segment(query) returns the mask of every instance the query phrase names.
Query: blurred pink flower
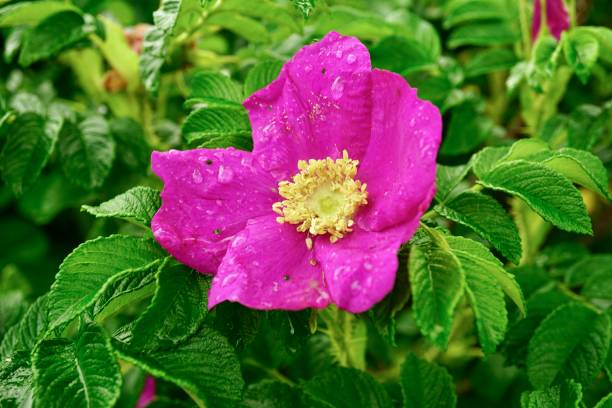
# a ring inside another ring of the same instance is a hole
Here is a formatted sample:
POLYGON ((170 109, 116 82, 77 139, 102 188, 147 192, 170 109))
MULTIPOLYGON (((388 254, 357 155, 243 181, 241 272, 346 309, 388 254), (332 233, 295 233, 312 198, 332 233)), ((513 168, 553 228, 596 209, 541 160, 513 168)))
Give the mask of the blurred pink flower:
POLYGON ((151 376, 147 376, 141 393, 138 401, 135 408, 143 408, 152 402, 155 398, 156 388, 156 384, 155 379, 151 376))
POLYGON ((368 49, 356 39, 332 32, 319 42, 301 49, 283 68, 277 79, 245 101, 253 131, 254 148, 252 153, 233 149, 201 149, 152 153, 152 169, 164 182, 162 206, 151 223, 156 240, 177 259, 203 273, 215 274, 209 296, 209 308, 225 300, 237 302, 252 308, 296 310, 309 307, 322 308, 331 303, 355 313, 369 309, 392 289, 398 265, 397 255, 400 245, 412 237, 435 192, 436 157, 441 137, 441 118, 438 109, 430 103, 422 100, 399 74, 371 68, 368 49))
MULTIPOLYGON (((553 36, 558 40, 560 39, 561 33, 569 28, 570 23, 568 13, 563 0, 546 0, 546 21, 548 29, 553 36)), ((536 40, 540 31, 542 15, 541 4, 540 0, 534 0, 534 13, 532 23, 532 40, 536 40)))

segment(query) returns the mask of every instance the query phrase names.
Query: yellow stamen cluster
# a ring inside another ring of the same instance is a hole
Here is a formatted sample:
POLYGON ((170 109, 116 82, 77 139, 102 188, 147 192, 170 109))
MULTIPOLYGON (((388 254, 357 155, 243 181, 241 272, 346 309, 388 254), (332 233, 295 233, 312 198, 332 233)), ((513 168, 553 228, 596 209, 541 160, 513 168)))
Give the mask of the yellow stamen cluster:
POLYGON ((279 183, 279 193, 285 200, 273 204, 273 210, 278 214, 277 221, 281 223, 297 224, 297 230, 301 232, 307 232, 306 245, 312 249, 312 242, 311 235, 320 235, 329 234, 329 238, 332 244, 352 230, 354 223, 353 217, 359 207, 367 203, 367 196, 366 185, 355 179, 359 161, 348 158, 348 152, 344 149, 342 158, 334 160, 328 158, 321 160, 312 159, 308 161, 300 160, 298 164, 299 173, 294 176, 291 181, 283 181, 279 183))

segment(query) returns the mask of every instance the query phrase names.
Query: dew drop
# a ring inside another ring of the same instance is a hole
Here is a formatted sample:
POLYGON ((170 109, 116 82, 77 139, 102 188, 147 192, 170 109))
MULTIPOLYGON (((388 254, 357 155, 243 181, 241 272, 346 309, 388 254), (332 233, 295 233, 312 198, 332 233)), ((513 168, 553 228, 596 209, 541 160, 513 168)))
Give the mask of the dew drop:
POLYGON ((231 168, 227 168, 223 166, 219 166, 217 179, 219 183, 224 184, 226 184, 232 181, 234 174, 232 169, 231 168))
POLYGON ((198 184, 202 182, 203 180, 203 178, 199 170, 197 168, 193 170, 192 177, 194 183, 198 184))
POLYGON ((339 75, 333 82, 331 88, 331 94, 332 98, 336 100, 342 97, 344 88, 344 84, 342 79, 339 75))
POLYGON ((352 64, 356 61, 357 58, 356 57, 354 54, 349 54, 346 59, 347 61, 347 63, 352 64))

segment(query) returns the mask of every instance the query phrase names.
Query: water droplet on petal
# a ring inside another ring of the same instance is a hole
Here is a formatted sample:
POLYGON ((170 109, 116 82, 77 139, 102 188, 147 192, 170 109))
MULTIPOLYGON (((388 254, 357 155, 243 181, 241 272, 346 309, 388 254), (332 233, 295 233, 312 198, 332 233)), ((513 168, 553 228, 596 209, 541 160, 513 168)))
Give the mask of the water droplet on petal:
POLYGON ((202 182, 203 180, 203 178, 199 170, 197 168, 193 170, 192 177, 194 183, 198 184, 202 182))
POLYGON ((217 179, 219 183, 224 184, 226 184, 232 181, 234 174, 232 169, 227 167, 221 166, 219 166, 217 179))
POLYGON ((356 61, 357 58, 356 57, 354 54, 349 54, 346 59, 347 61, 347 63, 352 64, 356 61))
POLYGON ((332 84, 331 89, 331 95, 333 99, 340 99, 342 96, 344 88, 344 84, 342 79, 339 75, 334 81, 332 84))

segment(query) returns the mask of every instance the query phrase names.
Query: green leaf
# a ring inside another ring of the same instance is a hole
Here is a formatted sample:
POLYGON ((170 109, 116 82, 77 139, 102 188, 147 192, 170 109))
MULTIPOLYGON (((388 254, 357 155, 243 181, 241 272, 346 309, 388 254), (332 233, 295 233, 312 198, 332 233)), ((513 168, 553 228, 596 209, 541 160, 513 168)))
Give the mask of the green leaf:
POLYGON ((475 54, 465 65, 465 76, 469 78, 498 71, 507 70, 513 67, 517 61, 515 54, 510 50, 506 48, 490 48, 475 54))
POLYGON ((292 0, 292 2, 295 8, 300 11, 305 19, 309 17, 316 5, 317 0, 292 0))
POLYGON ((191 269, 176 262, 170 261, 161 266, 157 276, 157 289, 150 305, 136 321, 132 329, 133 337, 130 347, 142 350, 171 347, 193 334, 200 326, 208 311, 208 299, 207 294, 210 287, 210 279, 191 269))
POLYGON ((282 61, 272 60, 266 60, 258 63, 251 68, 247 74, 244 83, 244 94, 249 96, 258 90, 263 88, 269 84, 275 79, 277 78, 283 65, 282 61))
POLYGON ((0 361, 0 406, 5 407, 28 407, 32 406, 32 369, 30 363, 30 355, 26 352, 21 352, 8 357, 3 357, 0 361))
POLYGON ((612 103, 608 103, 601 108, 597 106, 585 104, 577 107, 571 114, 568 122, 567 135, 567 145, 570 147, 585 150, 591 150, 594 145, 602 139, 605 130, 610 117, 612 117, 612 103))
POLYGON ((563 230, 588 234, 592 234, 591 222, 579 191, 563 176, 541 164, 522 160, 515 160, 502 163, 487 173, 480 175, 480 183, 489 188, 506 192, 518 196, 523 200, 536 212, 546 220, 563 230))
POLYGON ((52 57, 64 50, 73 46, 84 39, 93 29, 87 26, 83 17, 80 13, 72 11, 63 11, 46 18, 30 31, 26 33, 19 58, 19 63, 23 66, 28 66, 35 62, 52 57))
POLYGON ((231 345, 239 352, 240 352, 253 341, 259 330, 263 312, 245 307, 238 303, 230 302, 224 302, 214 307, 213 327, 228 339, 231 345))
POLYGON ((145 138, 144 133, 140 125, 132 119, 128 118, 113 118, 110 122, 110 131, 117 145, 116 150, 117 158, 129 167, 133 169, 146 169, 150 164, 151 149, 148 145, 145 138))
POLYGON ((307 397, 308 406, 321 407, 350 408, 374 408, 383 407, 387 408, 392 406, 390 399, 384 388, 378 383, 368 374, 362 371, 356 369, 340 367, 334 367, 319 374, 301 385, 307 397))
POLYGON ((264 380, 257 383, 249 385, 245 392, 243 403, 245 408, 294 408, 302 406, 301 399, 303 398, 301 389, 278 381, 264 380))
POLYGON ((480 244, 465 238, 448 236, 447 241, 453 253, 459 261, 465 274, 466 290, 473 310, 481 346, 485 354, 493 353, 496 347, 503 339, 507 324, 507 315, 502 287, 521 309, 522 307, 522 295, 518 286, 512 277, 503 270, 501 263, 480 244))
POLYGON ((245 110, 214 108, 206 108, 194 111, 187 118, 182 126, 182 132, 187 142, 191 145, 208 148, 223 148, 231 146, 244 150, 251 150, 252 146, 250 122, 245 110))
POLYGON ((373 65, 380 68, 404 74, 415 71, 421 70, 436 65, 436 57, 420 43, 413 39, 397 36, 390 36, 384 38, 372 47, 370 51, 373 65))
POLYGON ((507 10, 503 7, 503 3, 499 1, 485 0, 452 0, 447 3, 445 8, 444 27, 447 29, 463 23, 481 20, 488 20, 503 19, 507 18, 507 10))
POLYGON ((581 291, 581 295, 589 299, 597 299, 612 300, 612 256, 601 255, 598 257, 606 263, 601 264, 590 270, 590 275, 587 279, 581 291))
POLYGON ((159 190, 144 186, 137 186, 97 206, 83 205, 81 209, 97 217, 114 217, 128 220, 144 226, 149 227, 153 216, 161 206, 161 200, 159 190))
POLYGON ((212 14, 207 20, 207 24, 224 28, 244 38, 250 42, 255 44, 264 43, 269 40, 269 35, 265 26, 258 21, 243 15, 228 11, 222 11, 212 14))
POLYGON ((442 165, 438 165, 436 173, 436 200, 443 203, 447 198, 451 197, 455 189, 465 177, 470 169, 469 165, 450 166, 442 165))
POLYGON ((19 351, 24 351, 28 352, 32 350, 42 334, 46 332, 49 324, 48 313, 48 299, 46 294, 35 301, 29 308, 18 324, 11 327, 7 332, 0 345, 0 356, 3 359, 8 357, 12 354, 19 351))
POLYGON ((236 12, 245 16, 260 18, 265 22, 269 22, 281 27, 289 28, 291 32, 299 31, 300 28, 286 7, 269 0, 258 0, 257 7, 253 7, 251 2, 243 0, 224 0, 223 7, 223 11, 227 11, 236 12))
POLYGON ((440 348, 446 348, 452 328, 454 310, 462 296, 465 282, 462 270, 457 258, 449 251, 443 236, 438 231, 430 231, 432 240, 423 244, 412 244, 409 260, 410 281, 413 297, 413 305, 416 322, 422 333, 440 348))
POLYGON ((146 89, 152 93, 156 93, 159 86, 161 69, 165 61, 169 47, 180 34, 191 29, 202 16, 204 9, 202 0, 162 0, 160 6, 153 14, 155 27, 148 31, 144 38, 143 47, 143 51, 141 55, 139 67, 141 77, 146 89))
POLYGON ((594 408, 611 408, 612 406, 612 392, 605 397, 600 400, 594 408))
POLYGON ((108 337, 101 328, 94 326, 88 326, 82 330, 75 341, 61 338, 43 341, 33 355, 34 377, 35 387, 34 398, 36 406, 55 407, 75 406, 98 407, 112 407, 119 396, 121 385, 121 374, 108 337))
POLYGON ((41 175, 37 180, 18 200, 18 207, 21 214, 37 224, 47 224, 53 220, 59 213, 67 208, 74 207, 78 207, 81 203, 95 198, 94 194, 71 183, 64 176, 61 171, 57 170, 52 172, 41 175))
POLYGON ((204 103, 211 106, 238 105, 242 102, 243 98, 242 91, 239 85, 228 77, 219 73, 207 71, 199 71, 194 74, 189 84, 191 91, 189 96, 190 100, 195 100, 200 103, 204 103))
POLYGON ((166 254, 151 240, 130 236, 114 235, 109 237, 102 237, 85 242, 78 247, 65 259, 61 265, 55 281, 50 290, 49 299, 50 310, 49 315, 54 327, 70 320, 81 312, 87 307, 116 279, 124 275, 132 273, 141 269, 146 269, 166 254))
POLYGON ((529 341, 538 327, 544 319, 558 307, 572 300, 569 296, 556 290, 550 290, 548 291, 535 293, 527 302, 526 309, 529 311, 526 317, 517 321, 509 327, 504 340, 503 347, 504 353, 507 357, 508 363, 520 366, 525 366, 526 362, 529 341))
MULTIPOLYGON (((28 303, 23 292, 16 288, 6 289, 3 287, 0 290, 0 339, 4 340, 5 336, 21 319, 28 308, 28 303)), ((4 277, 9 274, 2 270, 0 277, 1 282, 0 286, 4 286, 5 279, 9 281, 4 277)), ((2 354, 2 348, 0 345, 0 357, 2 354)), ((26 281, 25 290, 29 285, 26 281)), ((18 282, 15 282, 19 284, 19 279, 14 279, 18 282)), ((9 283, 7 286, 12 286, 9 283)))
POLYGON ((570 379, 569 381, 565 381, 559 385, 553 386, 546 389, 527 392, 523 393, 521 397, 521 408, 580 408, 582 397, 582 386, 570 379))
POLYGON ((90 116, 84 120, 77 126, 68 121, 63 123, 59 137, 59 150, 63 172, 69 180, 77 185, 87 189, 99 188, 104 182, 110 171, 115 155, 115 143, 110 134, 107 122, 100 116, 90 116))
POLYGON ((517 265, 521 259, 521 241, 515 224, 500 204, 490 196, 476 192, 466 191, 454 198, 434 208, 439 214, 453 221, 458 222, 471 228, 481 236, 487 240, 507 258, 517 265))
POLYGON ((51 15, 62 11, 69 10, 77 11, 78 8, 69 3, 57 1, 27 1, 2 7, 0 10, 0 28, 23 25, 35 25, 40 21, 51 15))
POLYGON ((493 122, 480 114, 478 106, 472 101, 468 101, 454 108, 452 111, 450 123, 448 130, 440 148, 440 154, 453 156, 470 152, 480 145, 483 141, 487 139, 493 130, 493 122))
POLYGON ((136 303, 141 300, 150 297, 154 294, 156 286, 156 277, 160 264, 158 263, 152 263, 149 267, 137 270, 120 276, 110 282, 88 308, 90 315, 95 317, 96 321, 101 322, 105 321, 108 317, 116 313, 124 307, 136 303))
POLYGON ((607 315, 598 313, 592 309, 579 303, 571 303, 558 308, 543 321, 528 344, 527 371, 531 383, 538 388, 546 388, 565 379, 572 378, 585 385, 589 385, 603 366, 610 343, 610 320, 607 315))
POLYGON ((599 55, 599 41, 594 35, 587 31, 572 31, 564 33, 563 48, 566 59, 569 66, 576 74, 582 83, 586 83, 590 75, 591 71, 597 60, 599 55))
POLYGON ((241 375, 240 364, 234 351, 225 338, 213 329, 208 327, 203 327, 200 331, 173 348, 157 350, 144 353, 137 349, 131 348, 122 343, 116 342, 115 344, 120 357, 140 367, 155 376, 171 382, 181 387, 201 406, 205 406, 210 408, 232 406, 240 401, 244 382, 241 375))
POLYGON ((454 30, 453 30, 448 40, 448 47, 452 49, 467 45, 479 46, 504 45, 514 43, 518 38, 517 33, 510 27, 508 23, 502 22, 481 22, 464 25, 454 30))
POLYGON ((45 131, 44 119, 36 113, 25 113, 18 116, 6 129, 7 139, 0 155, 0 171, 4 180, 11 188, 15 194, 19 195, 37 179, 46 163, 52 151, 57 138, 45 131))
POLYGON ((456 406, 457 399, 453 380, 449 373, 443 368, 435 364, 420 359, 411 353, 407 357, 401 367, 400 382, 404 399, 404 407, 437 408, 451 408, 456 406))
POLYGON ((583 186, 599 194, 609 200, 611 196, 608 191, 608 182, 607 171, 600 159, 596 156, 587 151, 570 148, 563 148, 557 151, 540 153, 528 159, 542 163, 545 166, 565 176, 575 183, 583 186))

